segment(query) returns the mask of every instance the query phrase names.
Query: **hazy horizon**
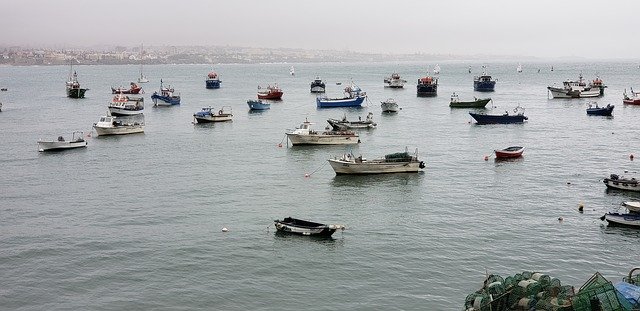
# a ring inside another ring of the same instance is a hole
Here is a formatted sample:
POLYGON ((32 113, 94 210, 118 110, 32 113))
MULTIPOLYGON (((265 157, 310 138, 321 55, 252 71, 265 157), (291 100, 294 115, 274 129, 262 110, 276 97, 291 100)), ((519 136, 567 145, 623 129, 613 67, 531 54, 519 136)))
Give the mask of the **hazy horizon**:
POLYGON ((258 1, 242 0, 216 2, 196 0, 179 3, 165 0, 151 1, 143 0, 134 2, 118 0, 106 2, 80 1, 13 0, 4 4, 4 12, 12 12, 0 20, 0 25, 4 30, 2 44, 36 46, 136 46, 141 44, 157 46, 221 46, 337 50, 371 53, 457 55, 518 55, 543 58, 569 57, 637 59, 640 43, 632 37, 640 24, 636 16, 640 8, 640 2, 627 0, 604 3, 600 1, 515 1, 501 0, 486 2, 453 0, 440 2, 424 1, 404 1, 384 2, 359 0, 349 1, 326 0, 320 3, 291 0, 258 1))

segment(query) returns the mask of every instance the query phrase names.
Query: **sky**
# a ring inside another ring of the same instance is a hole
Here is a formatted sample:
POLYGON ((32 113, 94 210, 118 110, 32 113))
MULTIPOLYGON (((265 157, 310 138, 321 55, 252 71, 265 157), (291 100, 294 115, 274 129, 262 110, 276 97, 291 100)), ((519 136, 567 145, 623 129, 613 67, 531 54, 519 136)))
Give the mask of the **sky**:
POLYGON ((56 47, 109 45, 118 46, 174 46, 201 45, 315 49, 398 54, 412 53, 464 55, 505 55, 541 57, 577 57, 599 59, 640 59, 640 41, 636 36, 640 29, 640 0, 612 0, 606 1, 580 0, 385 0, 183 0, 179 1, 157 0, 4 0, 0 17, 0 46, 56 47))

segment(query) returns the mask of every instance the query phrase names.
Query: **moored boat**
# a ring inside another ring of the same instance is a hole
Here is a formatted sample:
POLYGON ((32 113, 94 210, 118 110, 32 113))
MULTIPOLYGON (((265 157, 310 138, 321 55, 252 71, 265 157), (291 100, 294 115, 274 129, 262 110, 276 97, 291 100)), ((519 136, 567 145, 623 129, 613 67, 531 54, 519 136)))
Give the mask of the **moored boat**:
POLYGON ((551 86, 547 87, 553 98, 587 98, 603 96, 604 94, 604 90, 606 87, 601 79, 597 77, 597 78, 588 84, 586 82, 581 74, 580 74, 577 81, 568 80, 563 82, 563 87, 555 87, 551 86))
POLYGON ((205 81, 205 85, 207 89, 216 89, 220 88, 222 82, 219 78, 217 73, 213 71, 212 71, 208 73, 207 78, 205 81))
POLYGON ((277 84, 273 85, 274 86, 269 85, 265 88, 264 89, 260 86, 258 86, 258 90, 257 95, 258 99, 262 99, 279 100, 281 99, 283 95, 283 91, 279 88, 277 84))
POLYGON ((514 113, 510 114, 507 110, 503 115, 492 115, 480 113, 469 112, 470 115, 476 120, 477 124, 503 124, 522 123, 526 120, 528 120, 528 117, 524 116, 524 109, 520 107, 514 108, 514 113))
POLYGON ((630 96, 627 94, 626 89, 624 90, 623 97, 623 104, 636 105, 640 105, 640 92, 634 92, 632 88, 631 87, 631 92, 630 96))
POLYGON ((485 108, 486 104, 490 101, 491 101, 491 98, 479 99, 474 97, 474 101, 460 101, 458 96, 455 92, 451 96, 451 100, 449 106, 452 108, 485 108))
POLYGON ((224 106, 216 112, 213 108, 209 107, 202 108, 202 110, 193 114, 194 118, 196 121, 196 123, 204 123, 221 122, 232 121, 233 114, 230 106, 224 106))
POLYGON ((123 88, 121 87, 117 88, 111 87, 112 93, 113 94, 140 94, 142 90, 142 87, 133 82, 130 83, 130 88, 123 88))
POLYGON ((311 82, 310 87, 310 92, 313 93, 324 93, 326 88, 325 87, 325 83, 318 77, 317 77, 311 82))
POLYGON ((604 107, 599 107, 596 102, 596 104, 595 105, 589 104, 589 106, 586 110, 587 115, 607 116, 611 116, 615 105, 606 104, 608 105, 604 107))
POLYGON ((88 142, 84 138, 84 133, 80 131, 76 131, 72 133, 72 139, 68 141, 63 138, 65 137, 60 136, 55 140, 52 141, 38 140, 38 151, 42 152, 47 151, 61 150, 77 148, 86 147, 88 142))
POLYGON ((384 79, 385 87, 394 88, 403 88, 405 83, 407 82, 406 80, 402 79, 398 73, 395 72, 391 74, 391 76, 384 79))
POLYGON ((607 221, 609 226, 624 226, 629 227, 640 228, 640 214, 632 213, 626 214, 609 212, 601 217, 601 220, 607 221))
POLYGON ((525 147, 519 146, 513 146, 502 149, 496 150, 494 150, 494 151, 496 158, 516 158, 522 156, 523 150, 524 152, 525 147))
POLYGON ((180 95, 175 95, 173 87, 163 87, 163 82, 161 78, 160 90, 153 93, 151 97, 154 103, 154 107, 163 106, 167 106, 180 105, 181 99, 180 95))
POLYGON ((349 107, 360 107, 364 101, 366 97, 366 93, 362 91, 359 87, 352 83, 352 84, 344 89, 344 96, 340 98, 317 97, 316 99, 317 107, 320 108, 349 107))
POLYGON ((640 214, 640 202, 634 201, 627 201, 622 203, 622 205, 626 207, 628 209, 630 213, 636 213, 640 214))
POLYGON ((270 109, 270 103, 264 101, 257 99, 259 100, 248 100, 247 103, 249 107, 250 110, 265 110, 270 109))
POLYGON ((417 96, 435 96, 437 95, 438 83, 438 79, 430 76, 424 76, 426 77, 419 78, 417 81, 417 96))
POLYGON ((439 65, 437 64, 436 64, 433 70, 434 75, 436 75, 440 74, 441 69, 439 65))
POLYGON ((102 116, 98 122, 94 123, 93 127, 96 131, 98 136, 115 135, 122 135, 129 134, 140 133, 144 132, 144 122, 139 122, 135 121, 131 123, 128 122, 126 123, 120 120, 117 120, 117 117, 113 116, 102 116))
POLYGON ((483 74, 479 76, 474 77, 474 91, 483 92, 493 92, 495 89, 496 80, 493 80, 491 75, 486 74, 486 66, 483 66, 483 74))
POLYGON ((80 84, 77 79, 77 72, 73 71, 72 75, 71 73, 70 73, 68 81, 66 83, 66 91, 67 97, 74 98, 84 98, 86 91, 90 90, 89 89, 83 88, 81 88, 80 84))
POLYGON ((274 224, 277 231, 283 233, 294 234, 306 236, 329 237, 338 229, 344 230, 346 226, 340 225, 328 225, 294 218, 290 217, 287 217, 282 220, 275 220, 274 224))
POLYGON ((361 143, 360 142, 358 134, 352 131, 326 131, 320 132, 311 129, 312 123, 306 120, 301 125, 301 126, 293 130, 286 132, 287 139, 291 141, 292 145, 330 145, 353 144, 361 143))
POLYGON ((335 119, 328 119, 327 121, 336 131, 354 129, 371 129, 376 127, 378 125, 373 120, 373 113, 369 112, 365 120, 362 120, 360 116, 358 121, 348 121, 345 115, 341 120, 335 119))
POLYGON ((616 174, 611 174, 610 177, 603 179, 603 183, 608 187, 606 188, 615 189, 633 191, 640 191, 640 186, 637 179, 633 177, 631 178, 627 178, 623 176, 620 176, 616 174))
POLYGON ((395 113, 399 111, 399 107, 396 101, 393 98, 389 98, 384 101, 381 101, 381 106, 382 112, 391 113, 395 113))
POLYGON ((336 174, 372 174, 395 173, 418 172, 425 167, 424 162, 418 159, 418 154, 417 149, 413 155, 408 153, 407 151, 385 155, 383 158, 368 160, 361 156, 356 157, 351 153, 344 154, 340 157, 336 157, 332 159, 327 160, 336 174))
POLYGON ((108 109, 111 115, 116 116, 125 116, 142 114, 144 110, 144 97, 131 96, 127 96, 122 94, 116 94, 112 100, 109 104, 108 109))

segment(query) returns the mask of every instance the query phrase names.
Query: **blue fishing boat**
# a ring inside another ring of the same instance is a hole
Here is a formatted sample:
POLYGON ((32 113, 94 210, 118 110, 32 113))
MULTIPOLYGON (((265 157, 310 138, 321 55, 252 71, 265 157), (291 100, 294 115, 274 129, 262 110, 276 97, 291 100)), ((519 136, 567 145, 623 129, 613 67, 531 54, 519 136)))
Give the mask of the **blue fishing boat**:
POLYGON ((476 120, 477 124, 503 124, 522 123, 526 120, 528 120, 528 117, 524 116, 524 109, 520 107, 514 108, 514 113, 510 114, 507 110, 504 114, 498 115, 493 115, 478 113, 469 112, 470 115, 476 120))
POLYGON ((206 83, 206 88, 209 89, 216 89, 220 88, 221 82, 222 82, 219 78, 216 72, 212 71, 208 73, 207 78, 205 81, 206 83))
POLYGON ((179 105, 181 99, 179 95, 174 95, 174 89, 170 87, 163 87, 163 82, 161 78, 160 92, 155 91, 151 97, 154 103, 154 107, 161 106, 168 106, 179 105))
POLYGON ((496 81, 491 79, 493 78, 492 77, 486 73, 486 68, 487 67, 483 66, 483 74, 479 76, 474 77, 474 91, 485 92, 493 92, 495 87, 496 81))
POLYGON ((317 107, 320 108, 345 107, 361 107, 361 105, 364 101, 366 97, 366 93, 362 92, 360 88, 352 83, 352 84, 344 89, 344 97, 340 98, 317 97, 317 107))
POLYGON ((597 103, 595 106, 589 103, 589 107, 586 109, 587 115, 607 116, 611 116, 615 105, 612 105, 608 104, 608 105, 604 107, 598 107, 597 103))
POLYGON ((270 103, 262 101, 263 100, 248 100, 247 103, 251 111, 252 110, 265 110, 270 109, 270 103))

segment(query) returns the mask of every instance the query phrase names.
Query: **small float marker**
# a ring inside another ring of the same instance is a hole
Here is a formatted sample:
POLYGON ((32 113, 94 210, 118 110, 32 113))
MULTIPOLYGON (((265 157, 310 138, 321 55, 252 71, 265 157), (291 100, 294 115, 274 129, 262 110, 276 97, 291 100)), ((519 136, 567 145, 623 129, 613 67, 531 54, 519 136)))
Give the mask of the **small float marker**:
POLYGON ((559 217, 558 220, 559 222, 563 222, 563 217, 559 217))
POLYGON ((634 158, 634 155, 632 154, 630 154, 629 157, 632 162, 634 158))
POLYGON ((306 173, 304 175, 305 178, 309 178, 310 176, 310 174, 306 173))
POLYGON ((228 232, 228 228, 224 227, 222 228, 222 232, 228 232))
POLYGON ((488 161, 489 160, 489 156, 487 155, 484 156, 484 161, 488 161))
POLYGON ((578 211, 582 213, 584 208, 584 204, 582 202, 580 203, 579 203, 578 207, 578 211))
POLYGON ((279 143, 277 146, 281 148, 282 147, 282 143, 279 143))

